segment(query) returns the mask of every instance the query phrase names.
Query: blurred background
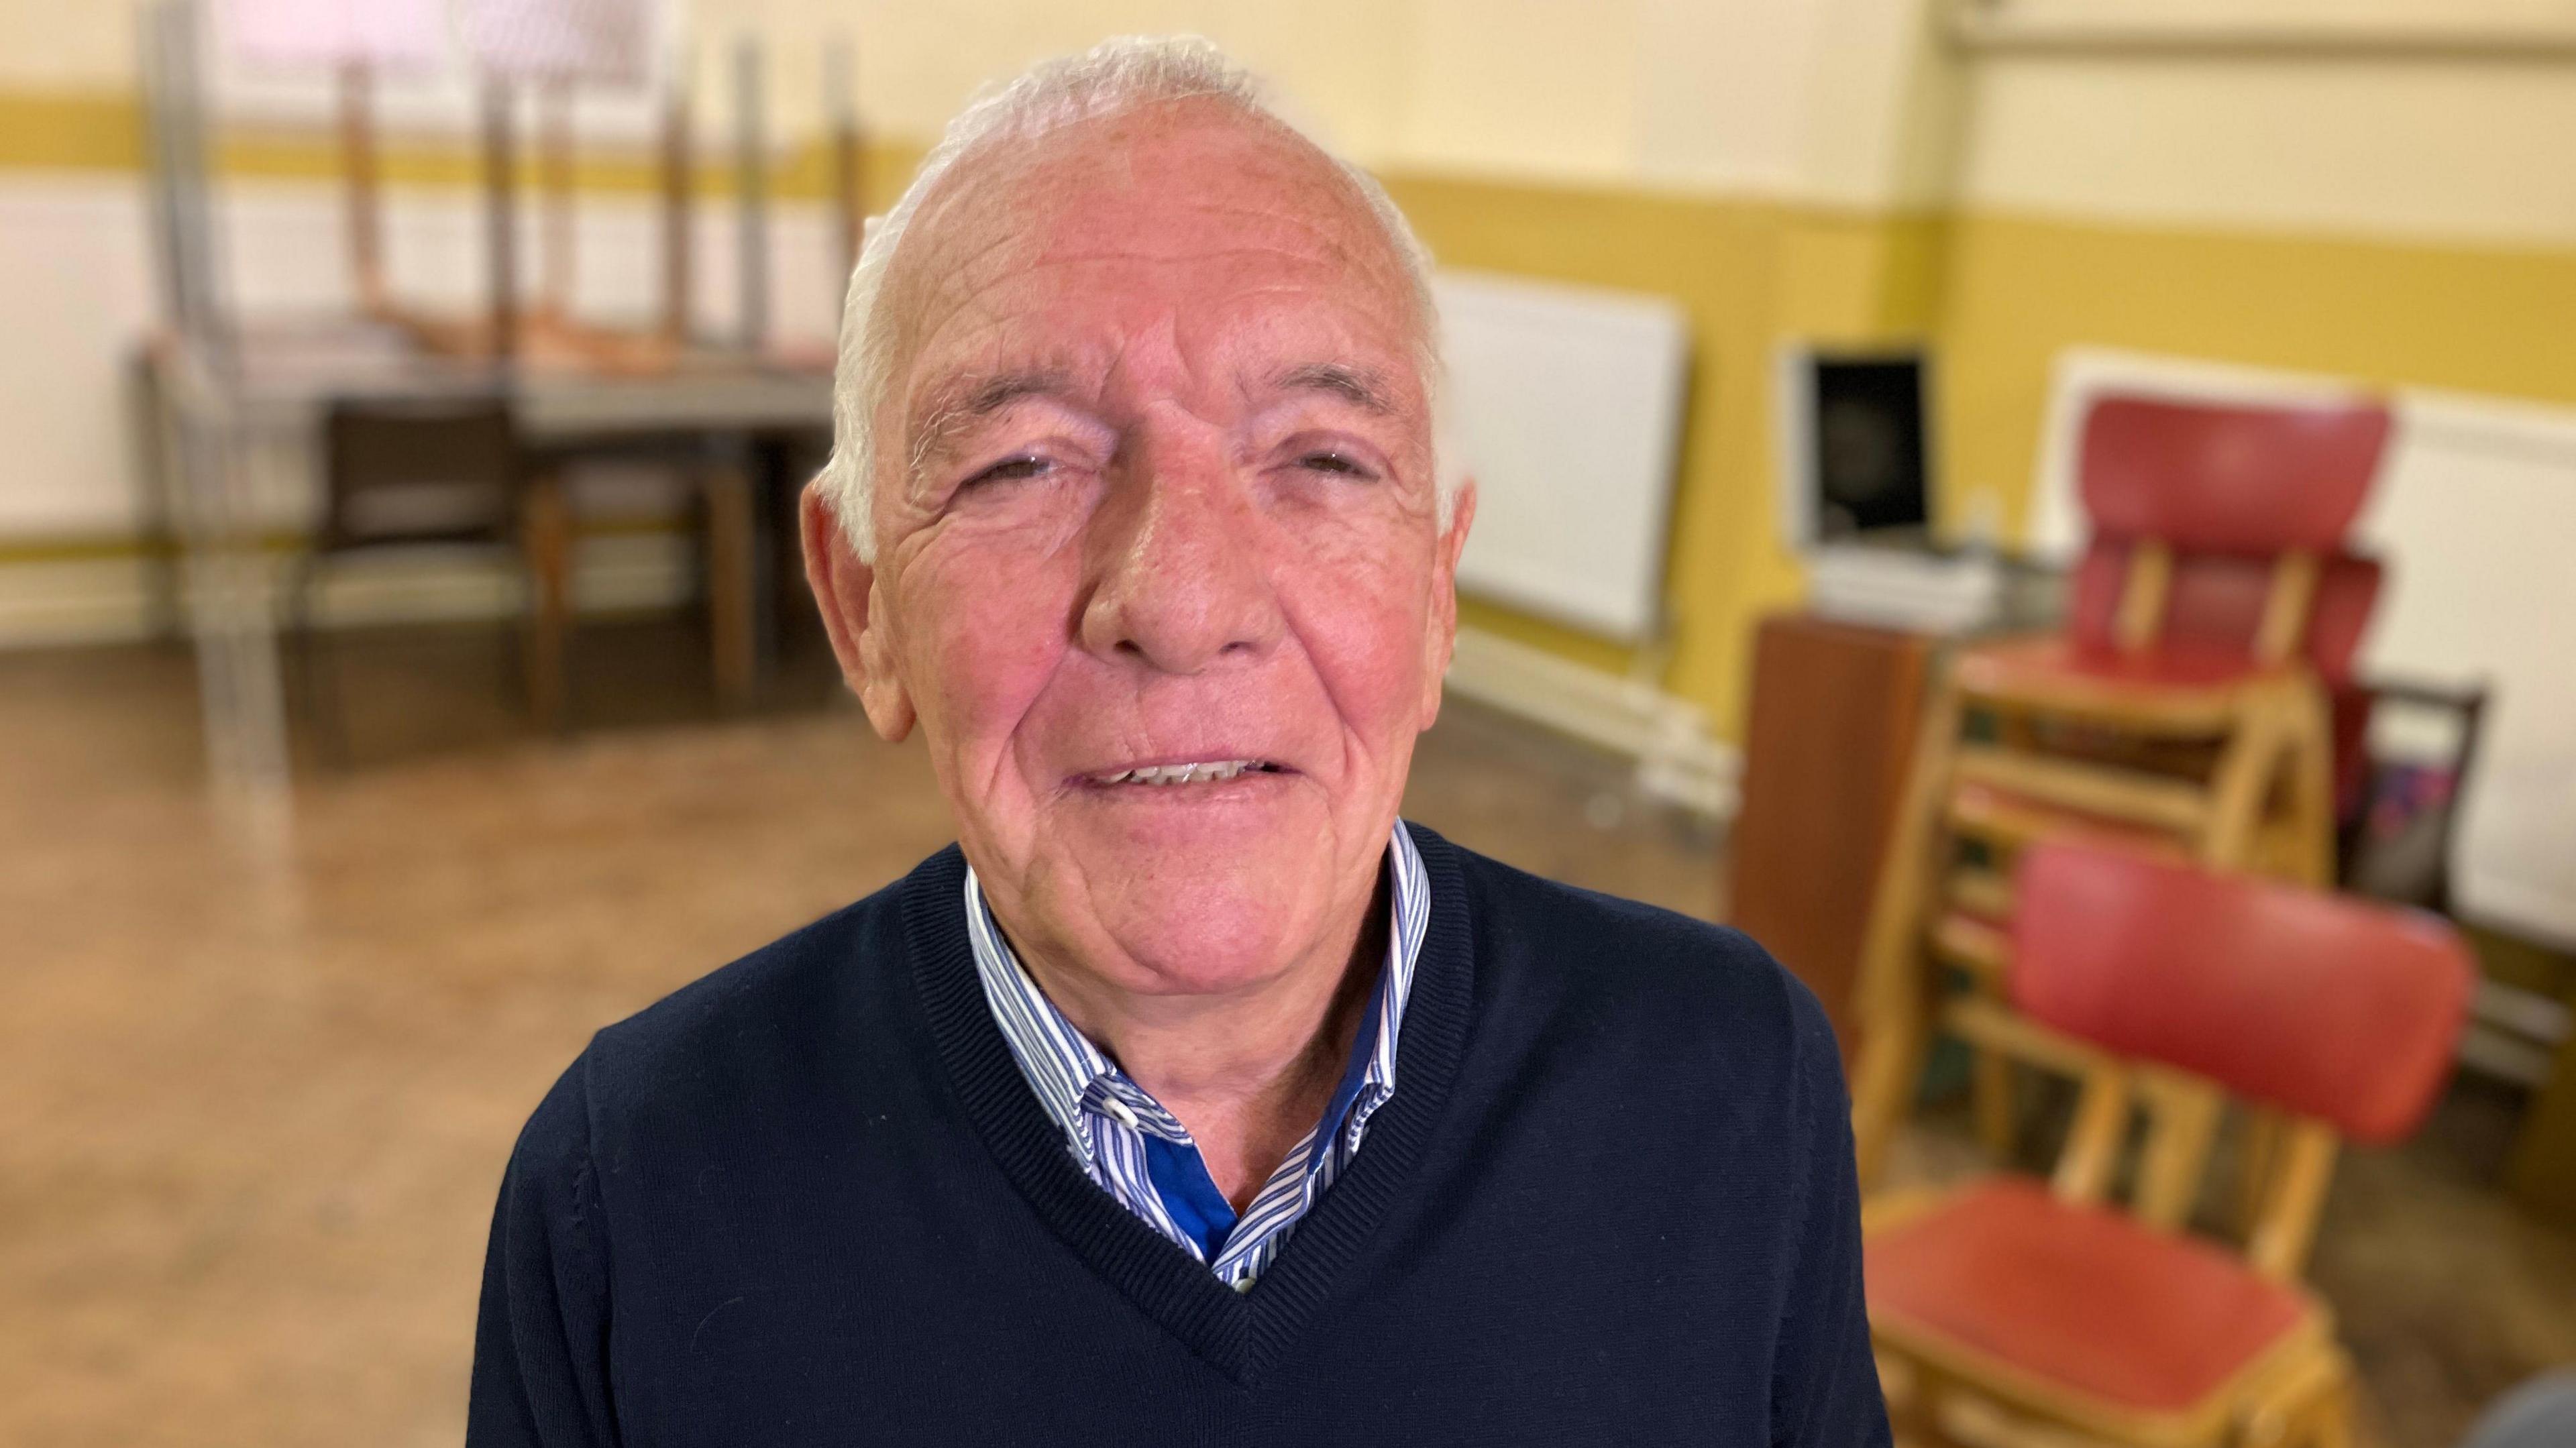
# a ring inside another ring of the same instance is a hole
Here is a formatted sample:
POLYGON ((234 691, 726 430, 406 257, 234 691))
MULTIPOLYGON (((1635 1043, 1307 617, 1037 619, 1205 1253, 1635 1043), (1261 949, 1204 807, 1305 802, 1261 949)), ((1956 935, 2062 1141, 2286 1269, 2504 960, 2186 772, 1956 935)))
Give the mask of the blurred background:
POLYGON ((1383 177, 1443 270, 1439 280, 1461 458, 1482 487, 1440 725, 1425 739, 1406 812, 1528 869, 1733 923, 1759 937, 1825 999, 1852 1069, 1872 1202, 1872 1277, 1946 1247, 1924 1193, 2002 1170, 2121 1204, 2146 1224, 2119 1258, 2060 1263, 2102 1297, 2044 1334, 2092 1353, 2062 1394, 1989 1356, 1942 1356, 1943 1331, 1976 1337, 1973 1289, 1878 1308, 1891 1390, 1949 1390, 1918 1441, 2062 1442, 2032 1424, 2069 1421, 2099 1440, 2286 1423, 2332 1438, 2301 1387, 2340 1370, 2163 1359, 2261 1316, 2211 1282, 2294 1291, 2305 1334, 2349 1362, 2358 1442, 2448 1448, 2514 1385, 2576 1363, 2576 12, 2555 0, 0 0, 0 1440, 20 1444, 435 1444, 460 1437, 479 1265, 495 1187, 530 1106, 593 1029, 893 877, 951 837, 919 749, 879 745, 845 705, 796 563, 792 502, 829 445, 829 356, 859 217, 883 209, 946 119, 980 84, 1115 33, 1204 32, 1271 78, 1294 112, 1383 177), (2330 889, 2355 927, 2437 941, 2475 962, 2466 1008, 2230 1019, 2223 998, 2194 1029, 2237 1053, 2095 1032, 2023 1009, 2010 962, 2051 944, 2019 919, 2016 864, 2039 841, 2075 834, 2146 858, 2191 862, 2269 909, 2330 889), (2390 1032, 2430 1033, 2439 1077, 2365 1124, 2245 1063, 2396 1050, 2390 1032), (2206 1287, 2160 1318, 2115 1296, 2120 1282, 2206 1287), (2189 1232, 2193 1277, 2155 1265, 2189 1232))

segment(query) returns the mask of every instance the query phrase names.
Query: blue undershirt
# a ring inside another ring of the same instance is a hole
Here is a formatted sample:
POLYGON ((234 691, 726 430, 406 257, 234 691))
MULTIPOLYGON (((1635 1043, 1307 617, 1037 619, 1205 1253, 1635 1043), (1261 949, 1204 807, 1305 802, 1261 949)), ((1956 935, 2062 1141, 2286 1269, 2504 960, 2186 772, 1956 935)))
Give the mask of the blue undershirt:
MULTIPOLYGON (((1148 1176, 1174 1224, 1198 1242, 1207 1261, 1215 1261, 1237 1221, 1237 1213, 1215 1184, 1197 1148, 1147 1134, 1143 1140, 1148 1176)), ((1344 1074, 1318 1121, 1317 1131, 1340 1131, 1364 1083, 1367 1064, 1374 1050, 1385 980, 1381 971, 1349 1056, 1344 1074)))

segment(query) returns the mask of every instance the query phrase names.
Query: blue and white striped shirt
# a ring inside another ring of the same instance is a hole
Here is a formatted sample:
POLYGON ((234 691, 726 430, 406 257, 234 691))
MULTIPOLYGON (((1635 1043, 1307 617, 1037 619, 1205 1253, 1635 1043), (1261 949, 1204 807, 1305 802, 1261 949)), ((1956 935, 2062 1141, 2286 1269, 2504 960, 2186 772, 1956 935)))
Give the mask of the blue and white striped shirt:
POLYGON ((1045 1112, 1065 1134, 1072 1154, 1096 1184, 1154 1229, 1212 1268, 1221 1281, 1247 1292, 1277 1254, 1292 1230, 1358 1151, 1370 1117, 1395 1092, 1398 1035, 1429 913, 1425 866, 1407 830, 1398 822, 1387 855, 1391 917, 1387 958, 1342 1082, 1318 1123, 1271 1175, 1239 1220, 1213 1183, 1185 1126, 1132 1080, 1054 1007, 1015 957, 969 868, 964 881, 966 916, 983 991, 1009 1048, 1045 1112))

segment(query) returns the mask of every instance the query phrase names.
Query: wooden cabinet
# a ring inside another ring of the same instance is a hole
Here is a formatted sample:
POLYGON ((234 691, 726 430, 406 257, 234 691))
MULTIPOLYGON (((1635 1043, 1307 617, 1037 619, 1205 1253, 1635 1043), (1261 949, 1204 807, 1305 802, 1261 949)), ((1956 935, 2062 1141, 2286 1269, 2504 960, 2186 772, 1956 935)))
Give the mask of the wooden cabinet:
POLYGON ((1803 612, 1770 616, 1758 628, 1738 813, 1731 845, 1730 921, 1756 938, 1820 997, 1834 1023, 1847 1066, 1857 1042, 1854 994, 1873 889, 1911 757, 1934 644, 1927 636, 1836 622, 1803 612))

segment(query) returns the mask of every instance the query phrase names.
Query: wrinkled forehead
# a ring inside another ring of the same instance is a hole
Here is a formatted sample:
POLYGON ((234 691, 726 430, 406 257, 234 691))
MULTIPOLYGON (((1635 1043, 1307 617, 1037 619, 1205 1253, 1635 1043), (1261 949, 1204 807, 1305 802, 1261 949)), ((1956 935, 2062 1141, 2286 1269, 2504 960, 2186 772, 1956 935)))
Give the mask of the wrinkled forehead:
POLYGON ((1211 100, 1164 103, 1067 124, 1031 140, 1005 140, 963 158, 922 203, 890 264, 876 318, 889 347, 891 392, 899 396, 923 345, 966 309, 1039 273, 1074 276, 1109 268, 1236 277, 1247 290, 1287 283, 1308 294, 1329 295, 1355 315, 1382 319, 1401 335, 1417 335, 1422 324, 1409 270, 1385 228, 1350 178, 1312 143, 1275 122, 1211 100))

